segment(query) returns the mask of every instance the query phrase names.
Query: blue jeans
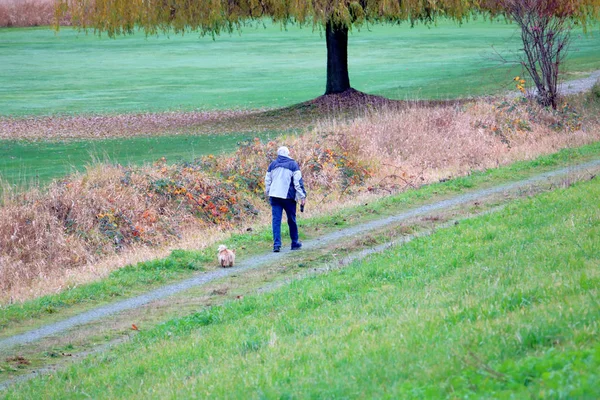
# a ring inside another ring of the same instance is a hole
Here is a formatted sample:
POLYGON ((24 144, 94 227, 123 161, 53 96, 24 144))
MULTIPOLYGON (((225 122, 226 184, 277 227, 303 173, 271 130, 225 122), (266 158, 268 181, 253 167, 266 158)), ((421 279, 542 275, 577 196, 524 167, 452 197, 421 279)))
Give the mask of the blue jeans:
POLYGON ((290 247, 294 248, 299 246, 299 238, 296 220, 296 201, 292 199, 283 199, 274 197, 270 197, 270 203, 272 207, 272 224, 274 247, 282 247, 281 236, 281 223, 284 209, 287 216, 287 221, 289 228, 289 232, 292 243, 290 247))

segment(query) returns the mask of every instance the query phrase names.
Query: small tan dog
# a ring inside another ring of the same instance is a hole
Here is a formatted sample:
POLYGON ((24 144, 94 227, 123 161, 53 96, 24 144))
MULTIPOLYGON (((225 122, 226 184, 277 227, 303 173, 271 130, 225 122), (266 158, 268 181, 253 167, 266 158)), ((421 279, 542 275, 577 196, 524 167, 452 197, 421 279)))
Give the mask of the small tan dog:
POLYGON ((234 266, 235 258, 235 250, 230 250, 224 245, 220 245, 218 248, 218 259, 221 267, 232 267, 234 266))

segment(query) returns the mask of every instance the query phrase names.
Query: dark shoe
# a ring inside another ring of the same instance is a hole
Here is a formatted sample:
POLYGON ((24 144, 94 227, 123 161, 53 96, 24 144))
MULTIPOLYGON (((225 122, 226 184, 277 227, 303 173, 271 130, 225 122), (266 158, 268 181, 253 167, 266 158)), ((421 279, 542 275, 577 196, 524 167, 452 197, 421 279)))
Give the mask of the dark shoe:
POLYGON ((291 248, 291 250, 300 250, 302 247, 302 243, 298 243, 297 245, 293 245, 291 248))
POLYGON ((274 252, 280 252, 281 248, 281 246, 274 246, 273 251, 274 252))

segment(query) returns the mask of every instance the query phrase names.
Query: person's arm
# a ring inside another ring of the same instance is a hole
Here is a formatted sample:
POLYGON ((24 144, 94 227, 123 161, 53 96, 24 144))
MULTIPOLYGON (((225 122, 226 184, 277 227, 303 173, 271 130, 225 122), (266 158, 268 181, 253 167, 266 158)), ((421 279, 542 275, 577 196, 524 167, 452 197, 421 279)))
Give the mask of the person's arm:
POLYGON ((271 172, 272 171, 268 170, 265 176, 265 182, 264 180, 265 188, 265 194, 267 197, 269 196, 270 188, 272 181, 271 172))
POLYGON ((306 193, 303 182, 302 177, 301 171, 299 169, 293 172, 293 181, 296 192, 296 197, 298 200, 298 198, 304 203, 306 197, 306 193))

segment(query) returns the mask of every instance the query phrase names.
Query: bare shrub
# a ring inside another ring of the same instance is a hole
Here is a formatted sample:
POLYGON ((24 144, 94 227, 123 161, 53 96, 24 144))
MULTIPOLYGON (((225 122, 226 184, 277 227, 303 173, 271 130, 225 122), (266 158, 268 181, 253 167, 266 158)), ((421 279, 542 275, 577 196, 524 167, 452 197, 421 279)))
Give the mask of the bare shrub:
POLYGON ((519 26, 523 45, 520 63, 530 76, 536 88, 535 97, 542 106, 550 106, 554 109, 558 109, 559 91, 558 79, 563 63, 566 60, 572 28, 576 26, 582 27, 584 31, 597 20, 600 9, 596 0, 482 0, 479 5, 480 9, 494 17, 501 15, 514 22, 519 26))
POLYGON ((560 69, 566 57, 570 39, 571 23, 568 18, 574 13, 574 6, 568 3, 562 3, 555 1, 531 0, 503 0, 502 2, 507 14, 520 26, 524 54, 521 58, 521 65, 526 69, 536 86, 537 92, 536 97, 539 103, 544 106, 552 106, 555 110, 558 106, 558 81, 560 69))

